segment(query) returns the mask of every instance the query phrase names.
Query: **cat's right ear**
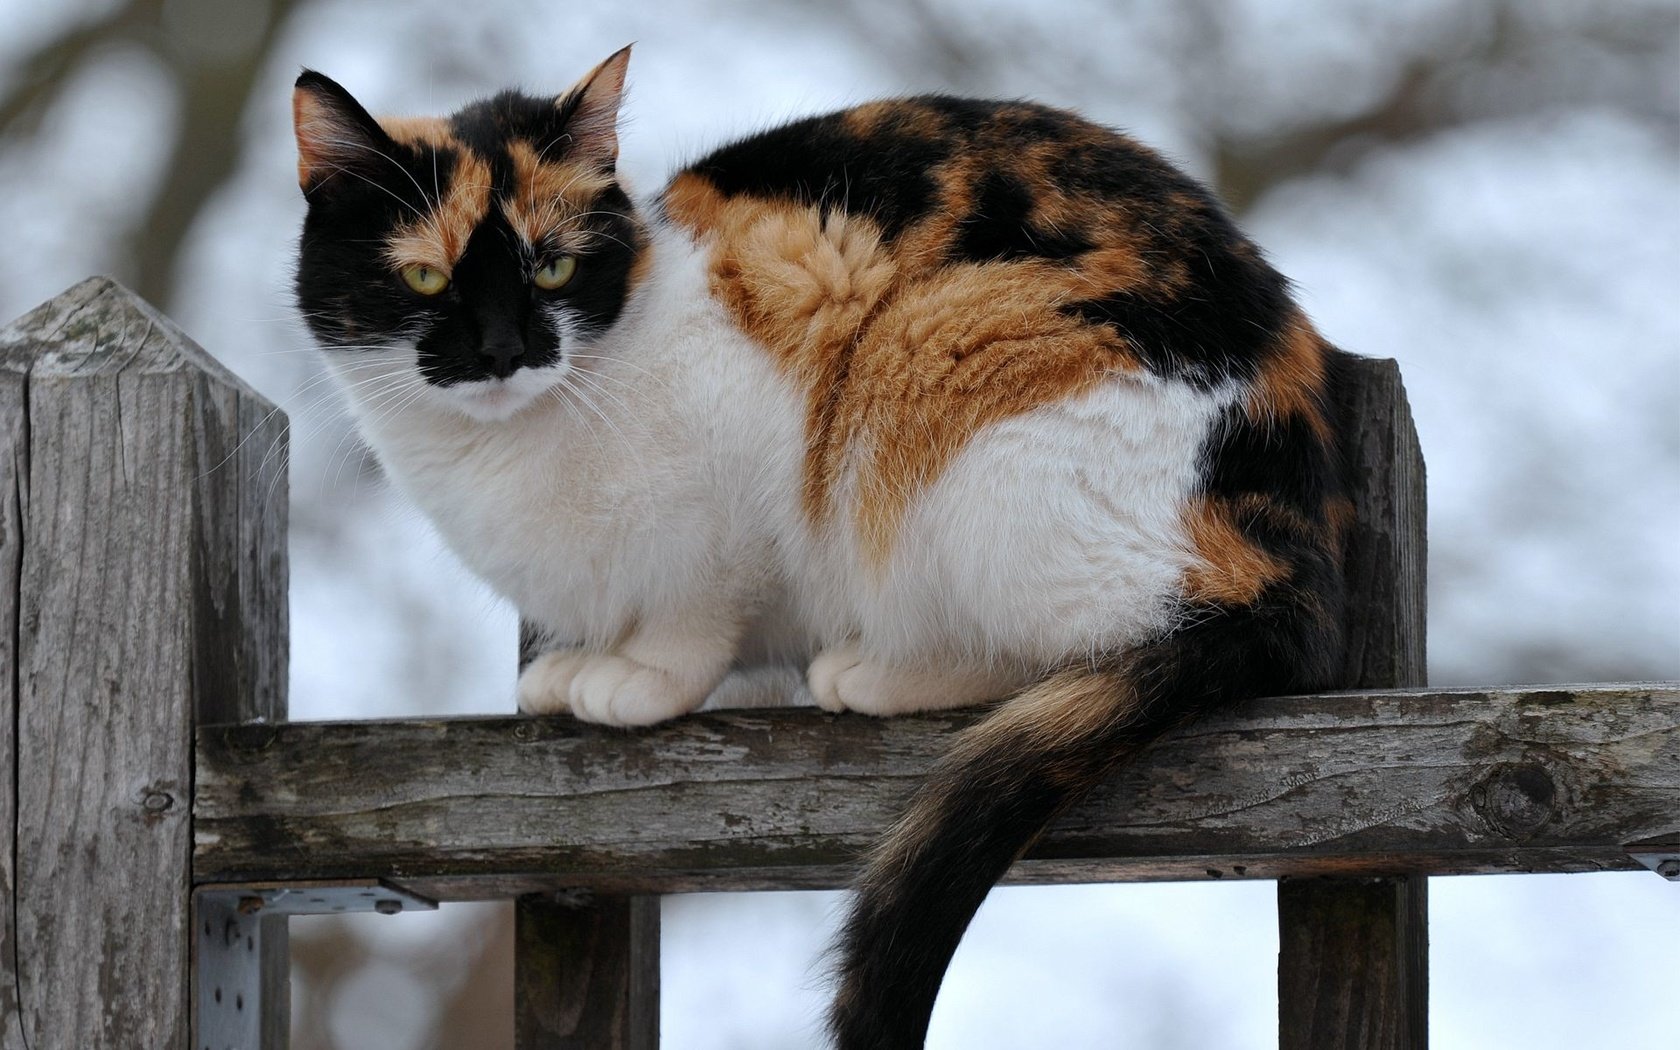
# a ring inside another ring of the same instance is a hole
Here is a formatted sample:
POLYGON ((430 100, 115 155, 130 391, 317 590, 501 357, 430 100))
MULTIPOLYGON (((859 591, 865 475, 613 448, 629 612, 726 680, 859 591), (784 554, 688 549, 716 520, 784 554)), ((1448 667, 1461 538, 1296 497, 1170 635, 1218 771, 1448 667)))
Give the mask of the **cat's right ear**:
POLYGON ((605 60, 556 101, 557 110, 565 117, 564 132, 570 158, 589 162, 607 173, 615 169, 618 151, 617 128, 619 108, 622 100, 631 46, 626 46, 605 60))
POLYGON ((300 187, 306 195, 338 173, 372 171, 390 155, 392 143, 377 121, 341 86, 329 78, 311 70, 305 70, 296 81, 293 98, 294 127, 298 150, 298 174, 300 187))

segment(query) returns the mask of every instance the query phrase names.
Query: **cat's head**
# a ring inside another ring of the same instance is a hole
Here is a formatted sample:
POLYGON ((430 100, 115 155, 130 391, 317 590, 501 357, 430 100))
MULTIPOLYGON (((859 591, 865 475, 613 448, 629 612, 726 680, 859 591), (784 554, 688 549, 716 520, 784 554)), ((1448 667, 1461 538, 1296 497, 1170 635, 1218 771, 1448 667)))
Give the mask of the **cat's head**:
POLYGON ((561 381, 573 353, 616 322, 634 283, 645 244, 644 230, 616 176, 617 116, 629 54, 626 47, 556 98, 506 92, 442 118, 373 118, 342 86, 310 70, 299 76, 293 97, 300 184, 308 203, 296 279, 297 299, 311 331, 353 381, 358 369, 409 368, 422 395, 485 422, 509 417, 561 381))

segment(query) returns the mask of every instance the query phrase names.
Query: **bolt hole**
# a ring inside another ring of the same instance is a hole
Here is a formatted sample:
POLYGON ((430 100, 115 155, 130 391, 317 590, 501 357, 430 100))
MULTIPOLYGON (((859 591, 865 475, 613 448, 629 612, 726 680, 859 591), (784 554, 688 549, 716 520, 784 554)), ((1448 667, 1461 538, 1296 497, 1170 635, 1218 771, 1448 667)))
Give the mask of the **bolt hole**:
POLYGON ((214 991, 214 998, 215 1002, 220 1003, 223 997, 221 988, 217 987, 214 991))
POLYGON ((254 951, 254 937, 247 935, 247 951, 254 951))
POLYGON ((236 994, 235 1005, 237 1011, 243 1011, 243 999, 242 994, 236 994))

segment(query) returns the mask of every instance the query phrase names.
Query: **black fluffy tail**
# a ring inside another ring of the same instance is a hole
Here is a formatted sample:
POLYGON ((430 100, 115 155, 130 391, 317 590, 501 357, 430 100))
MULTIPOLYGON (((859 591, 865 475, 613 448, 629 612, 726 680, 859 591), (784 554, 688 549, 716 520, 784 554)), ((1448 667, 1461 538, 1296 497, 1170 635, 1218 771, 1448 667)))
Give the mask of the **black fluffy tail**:
POLYGON ((1214 707, 1251 696, 1282 694, 1322 686, 1336 648, 1336 612, 1291 591, 1275 591, 1249 607, 1200 610, 1168 637, 1115 658, 1107 667, 1061 671, 1008 701, 959 737, 953 751, 938 764, 904 816, 878 847, 856 885, 854 900, 837 942, 839 988, 829 1023, 838 1050, 913 1050, 922 1046, 939 985, 958 942, 989 890, 1050 821, 1161 733, 1214 707))

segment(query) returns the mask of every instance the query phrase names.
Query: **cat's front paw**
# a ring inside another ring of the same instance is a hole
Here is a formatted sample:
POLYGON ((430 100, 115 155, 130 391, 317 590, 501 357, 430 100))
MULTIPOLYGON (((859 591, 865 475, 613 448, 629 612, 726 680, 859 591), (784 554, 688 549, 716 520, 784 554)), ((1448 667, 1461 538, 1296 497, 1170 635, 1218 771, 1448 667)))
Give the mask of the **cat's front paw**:
POLYGON ((908 674, 869 660, 856 645, 845 645, 822 651, 812 660, 807 672, 807 684, 819 707, 834 713, 851 711, 878 716, 889 716, 934 706, 908 674))
POLYGON ((544 715, 564 713, 570 710, 570 693, 573 680, 594 654, 578 650, 556 650, 543 653, 534 659, 520 674, 517 685, 518 708, 523 714, 544 715))
POLYGON ((570 682, 569 702, 572 713, 581 720, 620 727, 649 725, 688 713, 700 707, 710 690, 709 684, 688 681, 667 671, 618 655, 598 655, 590 658, 570 682))
POLYGON ((862 664, 864 659, 859 649, 853 645, 845 645, 834 648, 825 649, 814 657, 806 672, 807 685, 817 705, 824 710, 833 713, 840 713, 850 709, 841 691, 840 681, 842 676, 862 664))
POLYGON ((882 717, 963 706, 1007 696, 1022 684, 1019 675, 1006 670, 955 666, 911 668, 879 662, 866 656, 855 643, 820 651, 807 668, 807 684, 818 706, 830 712, 852 711, 882 717))

